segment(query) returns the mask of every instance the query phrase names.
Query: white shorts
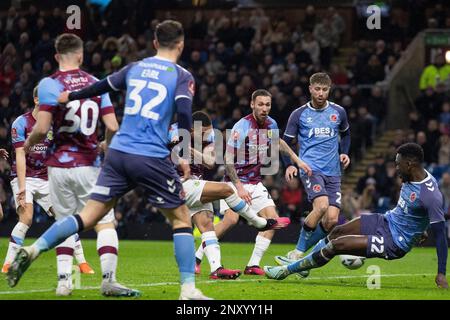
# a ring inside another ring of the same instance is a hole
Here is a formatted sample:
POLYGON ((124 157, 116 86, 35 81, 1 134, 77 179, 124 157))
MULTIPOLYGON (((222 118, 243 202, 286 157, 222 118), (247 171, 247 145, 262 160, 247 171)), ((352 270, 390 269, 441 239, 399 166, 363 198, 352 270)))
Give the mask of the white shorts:
MULTIPOLYGON (((265 208, 271 206, 275 207, 275 204, 265 186, 260 182, 257 184, 243 184, 244 188, 251 194, 252 198, 252 203, 251 208, 254 212, 258 213, 265 208)), ((221 214, 226 213, 224 212, 230 208, 223 199, 220 202, 220 210, 221 214)), ((233 189, 237 194, 237 190, 232 182, 227 182, 233 189)))
MULTIPOLYGON (((52 206, 49 191, 49 181, 39 178, 30 177, 26 177, 26 191, 25 202, 33 204, 33 200, 44 209, 47 214, 52 206)), ((16 177, 11 181, 11 185, 16 208, 16 210, 19 206, 17 202, 17 195, 19 191, 18 178, 16 177)))
MULTIPOLYGON (((51 199, 55 213, 55 218, 58 220, 67 216, 80 213, 89 199, 92 188, 95 186, 100 170, 100 168, 89 166, 85 166, 83 167, 66 168, 54 167, 48 167, 49 184, 51 199)), ((114 222, 115 218, 113 208, 97 223, 100 224, 114 222)))
POLYGON ((183 188, 185 192, 185 198, 187 207, 189 208, 191 217, 197 213, 201 211, 209 211, 214 212, 212 203, 208 203, 204 204, 200 201, 203 190, 205 185, 208 182, 204 180, 192 179, 187 179, 183 184, 183 188))

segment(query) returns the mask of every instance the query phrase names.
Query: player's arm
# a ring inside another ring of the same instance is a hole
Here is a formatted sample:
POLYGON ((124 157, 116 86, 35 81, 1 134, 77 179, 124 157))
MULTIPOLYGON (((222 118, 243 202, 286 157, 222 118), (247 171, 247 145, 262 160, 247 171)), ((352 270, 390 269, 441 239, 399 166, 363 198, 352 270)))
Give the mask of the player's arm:
POLYGON ((15 120, 12 125, 11 132, 12 144, 15 149, 16 170, 18 182, 19 190, 18 194, 13 196, 17 197, 17 200, 20 206, 25 206, 26 175, 26 156, 24 148, 25 136, 26 138, 24 118, 20 117, 15 120))
POLYGON ((225 167, 226 173, 228 177, 236 188, 239 197, 251 205, 252 198, 250 194, 244 187, 236 171, 234 161, 234 157, 236 153, 244 142, 246 134, 246 129, 244 128, 244 124, 242 120, 235 124, 232 130, 232 135, 229 139, 227 143, 225 155, 225 167))
POLYGON ((311 176, 312 172, 312 171, 308 164, 307 164, 300 159, 283 139, 279 139, 280 145, 280 152, 285 155, 289 157, 292 161, 294 163, 300 168, 306 172, 308 176, 311 176))
POLYGON ((100 109, 101 114, 103 123, 104 123, 106 128, 105 133, 105 137, 104 141, 102 141, 100 145, 104 152, 106 152, 107 148, 110 144, 112 139, 115 134, 119 129, 119 125, 117 119, 115 115, 113 106, 108 93, 102 95, 100 109))
MULTIPOLYGON (((182 129, 190 133, 192 126, 192 103, 194 95, 195 82, 191 74, 186 72, 186 73, 180 73, 177 81, 177 85, 175 93, 175 102, 177 118, 178 126, 178 130, 182 129)), ((190 175, 190 167, 189 162, 185 159, 180 158, 178 162, 180 168, 183 172, 183 176, 182 179, 188 179, 190 175)))
POLYGON ((439 190, 437 186, 431 186, 424 184, 422 184, 421 194, 423 194, 422 202, 427 210, 430 222, 431 229, 433 233, 436 243, 436 251, 438 259, 438 271, 435 279, 436 285, 440 288, 448 288, 448 285, 446 277, 446 271, 448 251, 447 237, 445 228, 444 205, 443 195, 439 190))
POLYGON ((345 170, 349 166, 350 162, 350 157, 348 156, 350 149, 350 129, 346 113, 344 109, 342 109, 341 113, 340 111, 341 121, 340 126, 339 126, 341 138, 339 147, 340 151, 340 160, 343 165, 345 170))
MULTIPOLYGON (((300 112, 297 108, 290 116, 286 128, 285 132, 283 136, 283 141, 289 149, 294 150, 295 148, 296 136, 298 135, 300 123, 299 122, 300 112)), ((292 157, 285 155, 287 154, 282 154, 282 160, 284 165, 286 169, 285 176, 285 180, 289 181, 294 178, 298 174, 298 170, 291 158, 292 157)), ((282 147, 282 143, 280 139, 280 148, 282 147)))
POLYGON ((51 127, 54 112, 58 106, 58 97, 63 89, 62 84, 51 78, 45 78, 39 82, 38 88, 39 110, 36 123, 31 133, 25 142, 24 147, 25 152, 28 153, 31 147, 44 140, 51 127))
POLYGON ((52 122, 52 113, 45 111, 39 111, 37 116, 37 120, 35 125, 32 131, 27 139, 24 144, 24 149, 26 153, 29 153, 31 148, 36 144, 41 142, 45 139, 47 134, 50 129, 52 122))

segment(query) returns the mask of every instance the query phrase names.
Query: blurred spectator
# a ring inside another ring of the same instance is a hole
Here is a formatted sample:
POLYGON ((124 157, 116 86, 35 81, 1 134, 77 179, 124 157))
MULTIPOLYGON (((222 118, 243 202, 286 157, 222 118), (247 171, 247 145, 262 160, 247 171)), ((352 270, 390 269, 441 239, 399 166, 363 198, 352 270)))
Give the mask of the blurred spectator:
POLYGON ((366 180, 366 185, 360 197, 359 198, 359 205, 361 209, 361 213, 366 213, 375 212, 375 210, 377 206, 378 199, 378 195, 376 189, 376 181, 374 178, 370 178, 366 180))
POLYGON ((424 69, 420 78, 420 82, 419 87, 421 90, 425 90, 428 88, 435 88, 438 82, 445 82, 449 76, 450 72, 450 65, 445 62, 444 54, 440 53, 436 55, 434 63, 429 65, 424 69))
POLYGON ((302 213, 301 206, 303 199, 302 191, 300 187, 299 179, 291 179, 283 189, 282 194, 282 203, 290 217, 294 220, 299 221, 302 213))
POLYGON ((438 165, 443 166, 449 166, 450 164, 450 136, 447 134, 440 136, 439 141, 438 161, 438 165))

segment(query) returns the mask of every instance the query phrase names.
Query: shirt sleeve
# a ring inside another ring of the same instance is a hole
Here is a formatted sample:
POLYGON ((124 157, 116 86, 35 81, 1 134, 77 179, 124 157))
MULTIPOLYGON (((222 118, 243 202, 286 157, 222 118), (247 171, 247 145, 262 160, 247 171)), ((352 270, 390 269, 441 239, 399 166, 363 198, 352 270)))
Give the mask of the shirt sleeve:
POLYGON ((175 101, 181 98, 186 98, 192 101, 195 94, 195 82, 193 76, 188 72, 182 69, 179 69, 180 73, 178 78, 177 83, 175 94, 175 101))
POLYGON ((18 117, 13 123, 11 127, 11 134, 12 142, 14 149, 19 148, 23 146, 26 139, 26 134, 25 129, 26 125, 25 120, 23 117, 18 117))
POLYGON ((300 109, 296 109, 290 116, 288 121, 284 135, 293 138, 297 137, 299 130, 300 113, 300 109))
POLYGON ((348 121, 347 114, 344 108, 340 108, 339 111, 340 120, 341 120, 339 127, 340 132, 343 132, 349 129, 349 125, 348 121))
POLYGON ((231 135, 228 140, 227 145, 227 149, 232 149, 232 150, 240 148, 243 142, 244 142, 248 132, 248 126, 247 126, 245 121, 243 120, 239 120, 233 127, 231 131, 231 135))
POLYGON ((443 196, 438 187, 432 180, 427 183, 423 183, 421 189, 421 198, 422 202, 428 213, 429 219, 431 224, 443 221, 445 221, 444 212, 444 205, 443 196))
POLYGON ((106 93, 101 96, 101 102, 100 111, 102 116, 107 114, 114 113, 114 109, 109 95, 110 94, 106 93))
POLYGON ((127 87, 127 80, 126 82, 128 71, 137 63, 131 63, 124 67, 120 70, 108 76, 107 79, 108 83, 113 90, 117 91, 121 90, 125 90, 127 87))
POLYGON ((55 80, 47 77, 41 80, 38 86, 39 110, 51 112, 55 111, 58 104, 58 98, 60 94, 64 89, 62 84, 55 80))

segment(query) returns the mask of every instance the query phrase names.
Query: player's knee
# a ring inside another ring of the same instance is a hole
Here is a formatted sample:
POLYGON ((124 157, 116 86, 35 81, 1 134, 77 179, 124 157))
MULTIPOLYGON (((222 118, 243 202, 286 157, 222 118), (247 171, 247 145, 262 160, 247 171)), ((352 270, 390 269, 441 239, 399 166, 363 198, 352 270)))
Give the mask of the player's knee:
POLYGON ((338 218, 337 217, 333 217, 331 218, 329 217, 322 222, 322 223, 325 230, 329 232, 334 229, 337 224, 338 220, 338 218))
POLYGON ((342 227, 343 226, 337 226, 332 229, 332 230, 329 234, 329 239, 336 239, 344 235, 344 231, 342 227))
POLYGON ((321 215, 325 215, 327 211, 329 206, 328 205, 327 203, 323 203, 325 204, 321 204, 318 206, 318 210, 321 215))
POLYGON ((224 183, 223 189, 222 191, 223 195, 227 198, 231 196, 235 193, 233 189, 227 184, 224 183))
POLYGON ((333 239, 330 241, 334 252, 336 253, 345 251, 347 248, 346 242, 345 239, 341 238, 336 238, 338 239, 333 239))
POLYGON ((23 214, 19 216, 19 221, 24 224, 26 224, 29 228, 32 224, 32 216, 26 215, 27 214, 23 214))
POLYGON ((238 223, 239 219, 239 215, 233 212, 231 212, 227 211, 224 217, 223 222, 227 225, 231 225, 229 226, 235 225, 238 223))

